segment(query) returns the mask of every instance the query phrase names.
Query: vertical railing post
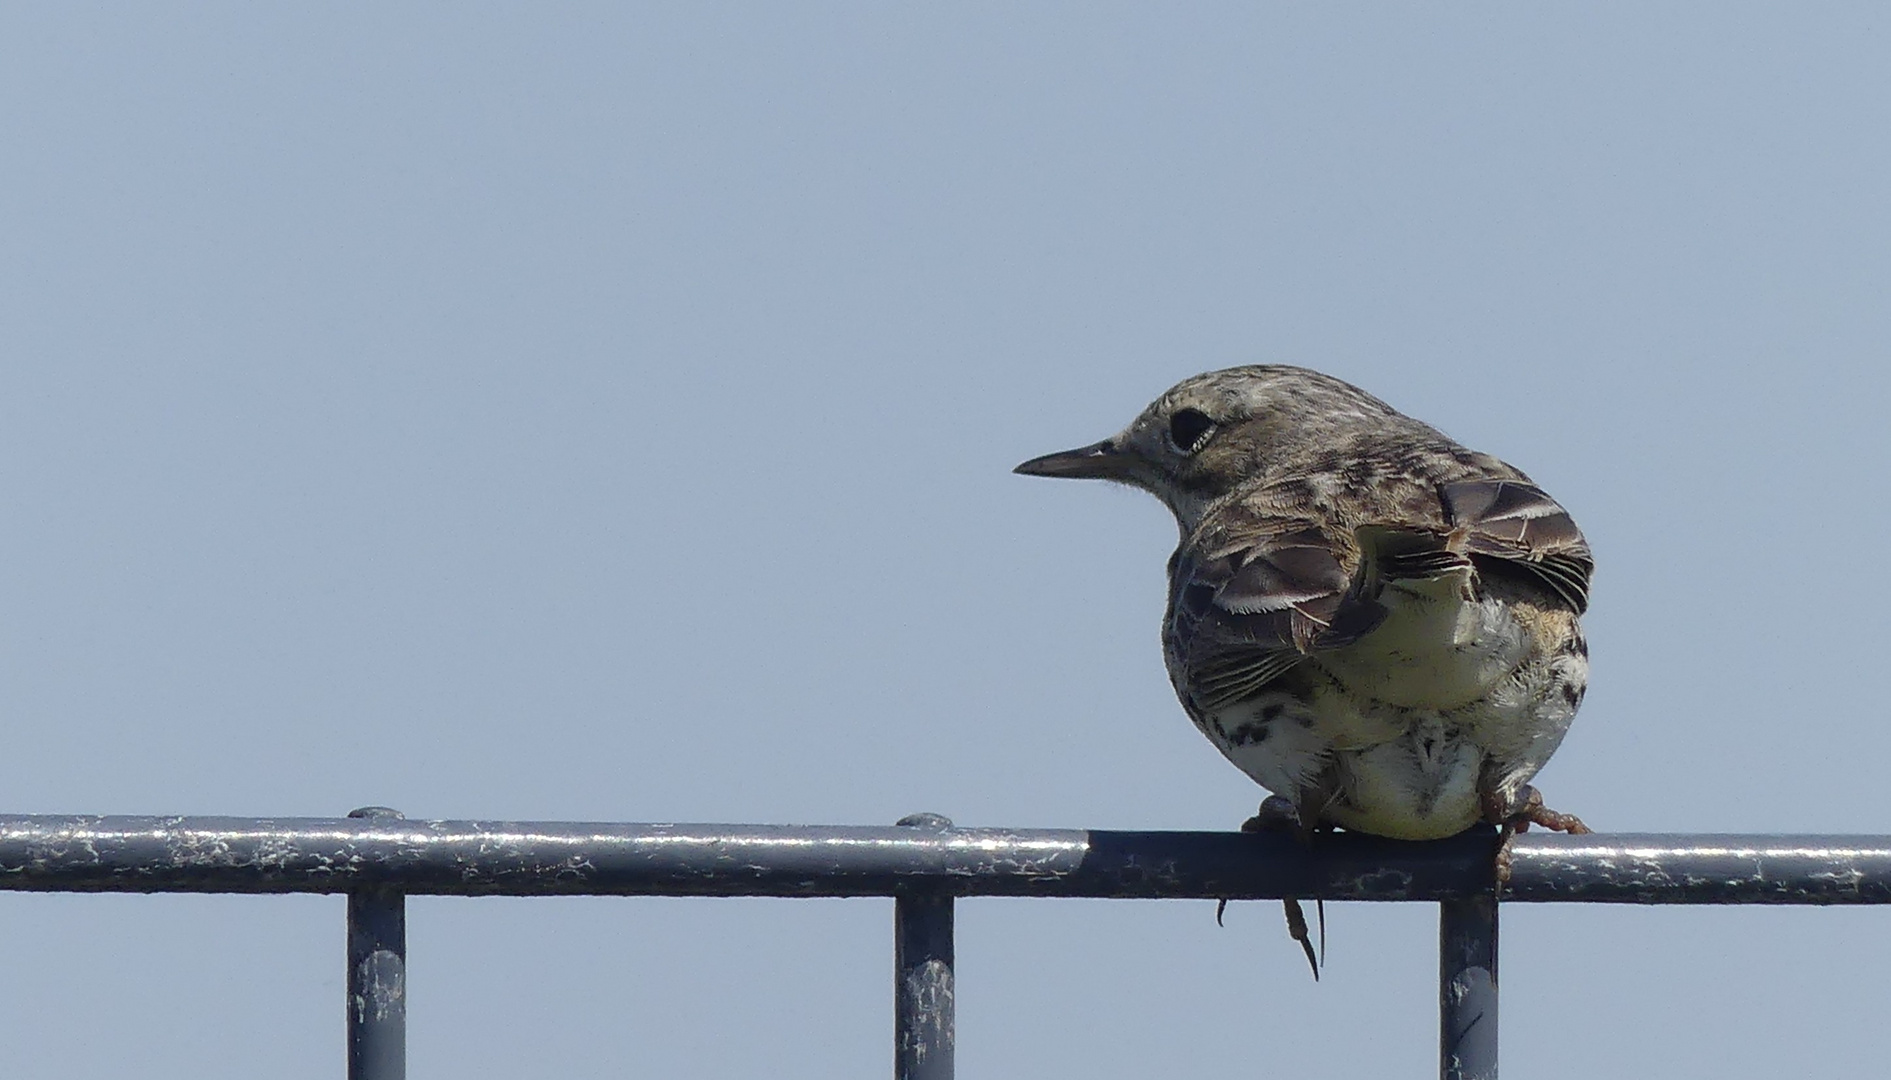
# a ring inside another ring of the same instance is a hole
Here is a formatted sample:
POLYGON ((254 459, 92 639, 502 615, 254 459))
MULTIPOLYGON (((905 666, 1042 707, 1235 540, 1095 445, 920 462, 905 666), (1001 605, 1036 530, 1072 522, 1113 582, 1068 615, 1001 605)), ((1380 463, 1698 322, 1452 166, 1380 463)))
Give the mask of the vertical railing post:
MULTIPOLYGON (((902 892, 895 897, 895 942, 896 1080, 952 1080, 954 1069, 955 1014, 954 999, 954 899, 948 892, 902 892)), ((950 820, 935 814, 915 814, 900 820, 897 825, 941 833, 951 828, 950 820)))
MULTIPOLYGON (((349 891, 347 903, 347 1024, 349 1080, 405 1080, 405 926, 404 894, 388 887, 371 885, 349 891)), ((400 819, 400 812, 382 807, 365 807, 350 812, 349 818, 400 819)))
POLYGON ((1445 1080, 1498 1080, 1498 904, 1494 893, 1441 902, 1440 931, 1440 971, 1441 1077, 1445 1080))

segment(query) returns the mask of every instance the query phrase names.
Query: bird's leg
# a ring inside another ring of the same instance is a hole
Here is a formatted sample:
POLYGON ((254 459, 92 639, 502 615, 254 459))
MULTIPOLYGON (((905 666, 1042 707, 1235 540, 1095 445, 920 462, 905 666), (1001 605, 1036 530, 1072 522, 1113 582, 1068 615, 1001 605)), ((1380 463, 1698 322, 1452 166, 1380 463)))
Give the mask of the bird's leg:
POLYGON ((1545 806, 1540 791, 1531 785, 1523 785, 1512 803, 1506 804, 1494 792, 1483 795, 1484 820, 1499 826, 1499 843, 1496 866, 1496 879, 1499 887, 1508 884, 1511 874, 1511 842, 1514 836, 1527 831, 1532 824, 1551 830, 1575 835, 1588 834, 1593 831, 1575 815, 1553 811, 1545 806))
MULTIPOLYGON (((1303 815, 1291 799, 1271 794, 1261 804, 1256 814, 1241 825, 1241 832, 1256 833, 1290 831, 1304 844, 1311 845, 1315 830, 1304 823, 1308 817, 1318 820, 1311 814, 1303 815)), ((1290 937, 1299 943, 1310 964, 1314 978, 1318 981, 1324 953, 1325 927, 1323 901, 1315 901, 1320 931, 1320 947, 1316 954, 1302 906, 1296 897, 1287 897, 1282 899, 1290 937)), ((1218 902, 1216 917, 1219 925, 1227 903, 1226 898, 1218 902)))

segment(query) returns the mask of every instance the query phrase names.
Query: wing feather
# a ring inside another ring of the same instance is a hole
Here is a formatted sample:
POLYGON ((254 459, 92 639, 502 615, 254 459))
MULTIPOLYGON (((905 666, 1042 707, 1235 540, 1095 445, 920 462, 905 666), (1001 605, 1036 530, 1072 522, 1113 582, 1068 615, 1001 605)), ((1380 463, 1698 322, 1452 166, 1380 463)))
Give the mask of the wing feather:
POLYGON ((1180 558, 1175 566, 1170 612, 1164 635, 1174 677, 1201 709, 1211 711, 1251 696, 1293 669, 1311 650, 1332 644, 1336 634, 1356 633, 1348 602, 1356 557, 1314 524, 1283 522, 1240 547, 1218 550, 1212 558, 1180 558))
POLYGON ((1440 496, 1449 524, 1463 536, 1462 549, 1474 556, 1482 556, 1480 566, 1500 572, 1518 571, 1551 591, 1577 615, 1586 611, 1594 560, 1585 539, 1568 513, 1543 491, 1527 483, 1509 480, 1477 480, 1440 485, 1440 496))

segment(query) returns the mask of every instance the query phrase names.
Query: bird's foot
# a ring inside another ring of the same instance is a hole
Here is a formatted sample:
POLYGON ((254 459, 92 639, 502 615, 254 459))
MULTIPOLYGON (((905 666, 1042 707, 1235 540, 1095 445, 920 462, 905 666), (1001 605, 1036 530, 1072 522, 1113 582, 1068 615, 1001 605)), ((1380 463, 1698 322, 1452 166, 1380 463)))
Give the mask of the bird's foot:
MULTIPOLYGON (((1291 800, 1277 795, 1270 795, 1261 804, 1256 815, 1243 822, 1239 831, 1249 833, 1289 832, 1304 844, 1311 844, 1315 831, 1303 822, 1301 815, 1291 800)), ((1290 937, 1300 945, 1310 965, 1315 981, 1319 980, 1325 949, 1325 925, 1323 901, 1316 901, 1316 913, 1319 930, 1319 946, 1316 953, 1302 905, 1296 897, 1286 897, 1283 902, 1290 937)), ((1218 901, 1216 914, 1217 924, 1221 925, 1228 902, 1225 898, 1218 901)))
POLYGON ((1500 887, 1509 883, 1512 867, 1511 843, 1515 835, 1525 832, 1534 824, 1549 830, 1575 835, 1588 834, 1594 832, 1576 815, 1553 811, 1545 806, 1540 790, 1526 784, 1519 792, 1514 802, 1506 807, 1495 795, 1486 795, 1484 799, 1485 820, 1499 826, 1499 845, 1496 860, 1496 881, 1500 887))
POLYGON ((1291 800, 1279 795, 1269 795, 1260 805, 1256 814, 1242 823, 1239 830, 1246 833, 1290 832, 1304 843, 1310 842, 1312 835, 1311 828, 1304 826, 1297 808, 1291 800))

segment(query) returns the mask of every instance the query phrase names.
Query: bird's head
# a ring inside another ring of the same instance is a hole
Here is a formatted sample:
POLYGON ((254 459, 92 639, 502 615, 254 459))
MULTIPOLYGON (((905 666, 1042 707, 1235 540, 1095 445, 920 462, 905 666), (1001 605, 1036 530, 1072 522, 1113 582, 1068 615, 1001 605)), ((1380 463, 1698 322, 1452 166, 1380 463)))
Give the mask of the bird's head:
POLYGON ((1297 458, 1309 448, 1332 445, 1347 433, 1407 419, 1389 406, 1350 384, 1308 369, 1281 365, 1257 365, 1214 371, 1187 379, 1160 396, 1120 433, 1093 444, 1035 458, 1018 465, 1014 471, 1026 475, 1113 480, 1146 490, 1164 501, 1187 533, 1215 501, 1249 482, 1267 476, 1270 465, 1297 458))

